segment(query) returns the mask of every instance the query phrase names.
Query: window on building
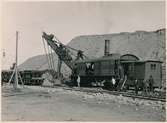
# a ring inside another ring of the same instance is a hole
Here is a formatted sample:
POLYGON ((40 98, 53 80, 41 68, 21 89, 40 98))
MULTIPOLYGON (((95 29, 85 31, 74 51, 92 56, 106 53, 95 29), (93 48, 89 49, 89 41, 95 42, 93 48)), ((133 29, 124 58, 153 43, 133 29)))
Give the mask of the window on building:
POLYGON ((154 64, 154 71, 156 68, 156 64, 154 64))
POLYGON ((156 64, 151 64, 151 70, 155 70, 156 68, 156 64))

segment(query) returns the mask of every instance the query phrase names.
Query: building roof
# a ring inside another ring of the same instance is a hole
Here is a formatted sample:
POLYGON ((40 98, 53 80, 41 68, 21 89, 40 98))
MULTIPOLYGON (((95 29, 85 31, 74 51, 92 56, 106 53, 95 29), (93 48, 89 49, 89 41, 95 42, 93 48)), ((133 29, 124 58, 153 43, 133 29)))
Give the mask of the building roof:
POLYGON ((147 60, 143 61, 121 61, 121 63, 140 63, 153 62, 164 63, 162 61, 154 60, 147 60))
POLYGON ((120 55, 114 55, 116 54, 112 55, 111 54, 108 56, 104 56, 99 58, 87 59, 83 60, 79 60, 75 63, 79 63, 90 62, 94 62, 101 61, 112 60, 116 60, 120 59, 120 55))
POLYGON ((131 61, 137 61, 140 59, 138 57, 132 54, 127 54, 123 55, 115 53, 111 54, 107 55, 109 56, 105 56, 98 58, 88 59, 84 60, 80 61, 82 60, 78 61, 76 62, 94 62, 101 61, 112 60, 116 60, 131 61))

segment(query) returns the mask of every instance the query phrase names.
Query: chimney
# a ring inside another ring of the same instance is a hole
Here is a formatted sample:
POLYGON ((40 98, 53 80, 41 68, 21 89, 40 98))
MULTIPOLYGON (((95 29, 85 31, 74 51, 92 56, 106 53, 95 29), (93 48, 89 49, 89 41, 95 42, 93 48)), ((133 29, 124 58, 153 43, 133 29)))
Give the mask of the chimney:
POLYGON ((105 45, 104 52, 104 56, 108 56, 110 53, 110 40, 105 40, 105 45))

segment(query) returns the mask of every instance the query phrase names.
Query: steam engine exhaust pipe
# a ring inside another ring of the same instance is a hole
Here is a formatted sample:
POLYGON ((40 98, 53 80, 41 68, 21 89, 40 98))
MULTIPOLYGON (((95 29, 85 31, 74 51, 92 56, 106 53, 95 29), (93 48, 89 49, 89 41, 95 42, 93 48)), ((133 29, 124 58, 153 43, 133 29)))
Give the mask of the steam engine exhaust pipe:
POLYGON ((105 40, 104 55, 104 56, 108 56, 110 53, 110 40, 105 40))

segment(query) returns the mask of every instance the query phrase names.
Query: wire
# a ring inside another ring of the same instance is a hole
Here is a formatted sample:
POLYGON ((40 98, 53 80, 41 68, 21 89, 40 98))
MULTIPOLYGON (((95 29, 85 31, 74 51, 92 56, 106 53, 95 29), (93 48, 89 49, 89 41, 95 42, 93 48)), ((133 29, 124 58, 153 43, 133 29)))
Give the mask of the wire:
POLYGON ((49 58, 50 68, 53 69, 52 63, 51 60, 50 51, 49 53, 50 49, 49 51, 49 45, 47 45, 48 53, 49 58))
POLYGON ((50 70, 50 65, 49 58, 47 54, 47 52, 45 44, 43 37, 42 39, 43 43, 46 56, 48 62, 48 66, 50 70))
MULTIPOLYGON (((58 48, 57 50, 56 49, 53 50, 56 52, 57 55, 58 55, 58 57, 61 57, 63 61, 65 62, 66 65, 71 68, 73 68, 73 63, 74 63, 74 61, 76 61, 77 58, 78 56, 78 52, 81 51, 82 53, 84 51, 78 50, 69 46, 67 46, 63 44, 58 39, 57 37, 51 34, 51 35, 48 35, 49 34, 43 33, 43 37, 47 42, 48 40, 51 41, 53 44, 50 46, 50 44, 47 45, 49 47, 46 48, 48 49, 49 55, 48 55, 48 61, 49 61, 50 65, 51 68, 54 69, 54 60, 53 60, 52 47, 51 46, 54 45, 57 46, 56 48, 58 48), (62 48, 58 48, 61 44, 62 48), (51 48, 51 52, 49 48, 51 48), (77 51, 77 55, 76 52, 73 51, 77 51), (53 38, 55 38, 55 40, 53 38), (58 44, 59 46, 57 46, 58 44), (62 55, 64 55, 63 57, 62 55)), ((83 54, 83 56, 84 58, 88 58, 83 54)))
POLYGON ((49 48, 50 50, 50 54, 52 66, 55 71, 55 69, 53 57, 53 53, 51 47, 49 48))

